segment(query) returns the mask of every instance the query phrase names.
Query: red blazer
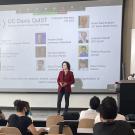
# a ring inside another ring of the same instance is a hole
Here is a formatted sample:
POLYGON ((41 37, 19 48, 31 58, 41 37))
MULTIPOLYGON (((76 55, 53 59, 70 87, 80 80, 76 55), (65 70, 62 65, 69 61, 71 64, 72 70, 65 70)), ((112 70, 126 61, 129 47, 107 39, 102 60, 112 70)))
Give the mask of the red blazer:
POLYGON ((68 72, 64 77, 64 71, 62 71, 64 70, 60 71, 57 79, 58 87, 58 91, 59 93, 62 89, 61 85, 60 87, 60 82, 65 82, 68 84, 64 87, 65 89, 65 90, 71 93, 71 85, 75 83, 75 81, 74 76, 72 71, 68 71, 68 72))

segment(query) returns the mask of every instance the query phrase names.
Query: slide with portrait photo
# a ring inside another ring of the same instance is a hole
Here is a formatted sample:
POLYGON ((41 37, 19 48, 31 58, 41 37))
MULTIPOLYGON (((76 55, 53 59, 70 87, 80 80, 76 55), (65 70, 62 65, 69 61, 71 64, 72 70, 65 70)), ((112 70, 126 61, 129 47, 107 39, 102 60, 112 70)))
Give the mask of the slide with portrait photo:
POLYGON ((61 63, 64 61, 69 61, 71 65, 71 69, 74 74, 76 82, 73 86, 73 91, 77 92, 87 92, 93 90, 107 89, 107 84, 112 84, 120 79, 120 70, 121 48, 121 37, 122 15, 122 5, 102 6, 89 6, 86 1, 86 5, 81 11, 80 9, 63 11, 58 12, 39 12, 38 14, 31 12, 27 13, 23 12, 19 13, 14 11, 0 11, 0 80, 0 90, 4 91, 8 90, 23 91, 27 92, 31 91, 38 92, 53 92, 57 90, 57 78, 58 74, 61 69, 61 63))

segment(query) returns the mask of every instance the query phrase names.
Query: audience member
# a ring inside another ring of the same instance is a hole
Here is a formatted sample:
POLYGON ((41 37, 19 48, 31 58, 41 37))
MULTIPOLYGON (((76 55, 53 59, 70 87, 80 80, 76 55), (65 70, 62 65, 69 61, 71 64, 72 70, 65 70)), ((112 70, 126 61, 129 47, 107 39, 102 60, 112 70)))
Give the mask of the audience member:
POLYGON ((24 102, 25 105, 28 111, 27 110, 26 116, 30 117, 32 120, 32 114, 31 109, 29 103, 30 102, 25 101, 21 101, 24 102))
MULTIPOLYGON (((26 115, 32 119, 32 114, 30 106, 28 102, 26 101, 21 101, 25 103, 23 104, 25 104, 28 111, 26 114, 26 115), (28 113, 28 114, 27 115, 27 113, 28 113)), ((18 102, 22 100, 15 100, 14 103, 13 102, 15 109, 16 107, 18 102)))
POLYGON ((44 128, 43 130, 42 128, 37 131, 32 122, 31 117, 30 119, 27 115, 29 114, 30 107, 28 102, 19 100, 16 100, 14 103, 14 105, 16 109, 17 113, 16 111, 16 114, 13 114, 9 116, 8 121, 8 125, 6 126, 12 127, 16 127, 21 131, 22 135, 29 135, 31 133, 33 135, 39 135, 43 132, 45 132, 44 128))
POLYGON ((5 116, 3 112, 2 111, 1 109, 0 112, 0 120, 5 120, 5 116))
POLYGON ((95 133, 92 135, 134 135, 134 133, 129 124, 125 121, 115 121, 115 117, 116 119, 118 109, 117 106, 115 99, 111 97, 106 97, 102 102, 100 106, 99 112, 100 110, 100 116, 101 122, 96 124, 94 127, 93 132, 95 133))
POLYGON ((80 115, 80 119, 88 118, 91 119, 95 119, 95 118, 97 114, 97 110, 100 104, 100 99, 98 97, 94 96, 95 97, 91 98, 89 105, 91 107, 87 110, 81 111, 80 115))
POLYGON ((13 102, 15 109, 16 109, 18 102, 22 101, 19 99, 18 99, 13 102))

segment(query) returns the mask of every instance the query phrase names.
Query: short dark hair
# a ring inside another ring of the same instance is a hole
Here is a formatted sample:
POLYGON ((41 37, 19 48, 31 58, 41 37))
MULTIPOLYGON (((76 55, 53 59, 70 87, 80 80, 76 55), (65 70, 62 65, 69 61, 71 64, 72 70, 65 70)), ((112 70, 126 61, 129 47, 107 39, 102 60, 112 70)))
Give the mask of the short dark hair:
POLYGON ((22 112, 23 110, 26 106, 25 102, 24 102, 20 100, 18 100, 15 107, 17 112, 22 112))
POLYGON ((68 70, 70 70, 70 63, 66 61, 63 61, 62 64, 62 68, 64 63, 67 65, 68 70))
POLYGON ((90 104, 89 102, 91 109, 96 110, 97 110, 100 104, 100 99, 97 97, 95 96, 90 99, 90 104))
POLYGON ((107 120, 108 119, 115 119, 117 115, 118 108, 116 102, 116 100, 112 97, 107 97, 104 99, 103 100, 100 107, 100 114, 102 118, 107 120))
POLYGON ((18 100, 13 101, 15 102, 13 103, 15 108, 16 108, 18 102, 22 100, 16 99, 18 100))
POLYGON ((30 111, 30 107, 29 102, 25 101, 21 101, 24 103, 27 110, 30 111))
POLYGON ((0 110, 0 114, 2 114, 2 110, 0 110))

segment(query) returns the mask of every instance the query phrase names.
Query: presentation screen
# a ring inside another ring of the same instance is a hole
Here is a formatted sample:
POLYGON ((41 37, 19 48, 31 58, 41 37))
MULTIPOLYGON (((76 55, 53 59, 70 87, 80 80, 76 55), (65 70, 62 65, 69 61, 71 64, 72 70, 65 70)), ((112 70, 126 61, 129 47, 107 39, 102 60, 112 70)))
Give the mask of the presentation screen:
POLYGON ((65 2, 26 4, 8 5, 1 5, 0 8, 0 91, 7 92, 56 92, 58 87, 57 80, 59 72, 62 68, 62 61, 68 61, 71 65, 71 70, 73 71, 75 79, 75 83, 72 87, 72 92, 107 92, 107 84, 113 84, 120 80, 121 54, 121 42, 122 20, 122 10, 123 0, 100 0, 98 1, 87 1, 65 2))

